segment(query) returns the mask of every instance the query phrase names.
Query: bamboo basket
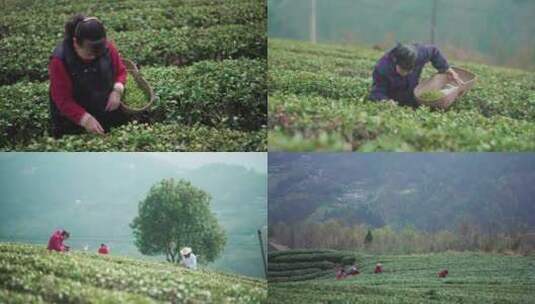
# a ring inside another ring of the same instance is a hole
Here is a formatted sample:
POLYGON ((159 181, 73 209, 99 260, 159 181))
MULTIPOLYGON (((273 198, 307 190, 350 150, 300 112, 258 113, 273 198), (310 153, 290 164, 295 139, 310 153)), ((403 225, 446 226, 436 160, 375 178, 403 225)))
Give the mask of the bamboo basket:
MULTIPOLYGON (((148 83, 141 75, 135 63, 127 59, 123 59, 126 69, 128 73, 128 77, 133 77, 139 88, 143 90, 149 98, 149 101, 141 108, 134 108, 128 105, 127 103, 121 102, 121 108, 125 113, 130 114, 138 114, 147 111, 152 105, 155 99, 155 95, 153 89, 148 83)), ((125 88, 126 90, 129 88, 125 88)))
POLYGON ((456 72, 463 83, 459 85, 454 82, 449 80, 447 75, 443 73, 436 74, 431 78, 421 81, 414 90, 414 94, 417 102, 421 105, 427 105, 432 108, 436 108, 444 110, 448 108, 454 103, 456 99, 464 94, 473 87, 477 78, 475 74, 462 68, 452 67, 452 69, 456 72), (427 91, 432 91, 435 90, 446 92, 444 96, 436 101, 426 102, 419 98, 420 95, 427 91))

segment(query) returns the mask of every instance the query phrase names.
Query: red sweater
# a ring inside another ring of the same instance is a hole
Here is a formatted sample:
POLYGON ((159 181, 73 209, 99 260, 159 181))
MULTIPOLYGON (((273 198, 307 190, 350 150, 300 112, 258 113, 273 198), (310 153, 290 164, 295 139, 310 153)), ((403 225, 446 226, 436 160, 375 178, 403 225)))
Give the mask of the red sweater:
POLYGON ((107 246, 101 247, 103 246, 101 246, 98 251, 99 254, 108 254, 109 252, 109 250, 107 246))
POLYGON ((56 230, 50 238, 48 244, 48 250, 54 250, 60 252, 66 251, 65 245, 63 244, 64 238, 62 234, 62 230, 56 230))
MULTIPOLYGON (((73 122, 78 125, 82 117, 86 112, 86 110, 76 102, 73 96, 73 91, 71 78, 65 66, 61 60, 57 58, 53 58, 50 62, 48 67, 50 80, 50 86, 52 98, 59 111, 73 122)), ((113 44, 108 41, 107 45, 109 49, 112 63, 114 70, 117 71, 114 83, 120 82, 124 85, 126 83, 127 73, 125 66, 117 50, 113 44)))

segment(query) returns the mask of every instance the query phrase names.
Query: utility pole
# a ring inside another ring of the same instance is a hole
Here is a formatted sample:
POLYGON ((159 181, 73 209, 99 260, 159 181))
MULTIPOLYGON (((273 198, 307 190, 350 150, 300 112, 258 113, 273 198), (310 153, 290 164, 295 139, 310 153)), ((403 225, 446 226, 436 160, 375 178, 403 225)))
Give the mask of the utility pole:
POLYGON ((316 17, 317 13, 316 4, 316 0, 310 0, 311 10, 310 8, 309 25, 310 41, 315 44, 317 42, 316 29, 316 17))
POLYGON ((435 32, 436 24, 437 6, 437 0, 433 0, 433 4, 431 20, 431 44, 434 44, 435 42, 435 32))
POLYGON ((258 234, 258 235, 260 246, 262 257, 263 264, 264 266, 264 270, 266 278, 267 280, 267 266, 265 254, 264 249, 264 244, 262 238, 262 234, 260 229, 257 230, 258 234))

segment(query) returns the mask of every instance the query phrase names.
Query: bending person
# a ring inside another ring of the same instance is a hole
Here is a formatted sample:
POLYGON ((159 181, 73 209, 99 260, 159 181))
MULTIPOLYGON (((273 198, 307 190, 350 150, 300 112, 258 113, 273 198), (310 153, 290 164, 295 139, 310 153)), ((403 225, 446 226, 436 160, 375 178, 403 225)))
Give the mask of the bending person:
POLYGON ((116 48, 106 37, 106 31, 101 21, 94 17, 86 17, 82 15, 75 15, 65 26, 64 40, 53 51, 49 65, 50 89, 49 93, 50 101, 51 134, 57 138, 65 134, 77 134, 86 132, 102 134, 111 128, 127 122, 128 118, 119 108, 127 74, 126 69, 116 48))
POLYGON ((69 251, 70 247, 64 244, 64 241, 68 239, 70 237, 70 233, 65 230, 56 230, 52 235, 49 240, 47 249, 51 251, 64 252, 69 251))
POLYGON ((376 101, 393 101, 405 106, 409 106, 414 108, 419 107, 414 95, 414 89, 418 84, 423 68, 429 61, 439 73, 446 73, 450 79, 458 83, 462 83, 456 72, 451 68, 446 59, 441 53, 438 48, 432 45, 414 44, 398 44, 394 48, 385 53, 375 66, 373 73, 373 82, 370 94, 369 99, 376 101))
POLYGON ((193 254, 192 249, 189 247, 185 247, 180 251, 181 255, 181 260, 180 264, 190 269, 195 270, 197 269, 197 260, 195 254, 193 254))

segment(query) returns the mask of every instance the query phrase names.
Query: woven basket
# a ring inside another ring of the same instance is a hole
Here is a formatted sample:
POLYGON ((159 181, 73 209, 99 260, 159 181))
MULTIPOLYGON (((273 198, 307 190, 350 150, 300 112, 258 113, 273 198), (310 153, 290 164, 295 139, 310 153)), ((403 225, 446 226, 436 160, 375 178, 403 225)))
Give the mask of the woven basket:
MULTIPOLYGON (((146 111, 150 108, 154 101, 155 97, 154 92, 152 88, 148 83, 141 75, 135 63, 127 59, 123 59, 129 77, 133 77, 139 88, 143 90, 149 98, 149 101, 141 108, 134 108, 123 102, 121 102, 121 108, 125 113, 130 114, 136 114, 141 113, 146 111)), ((129 88, 125 88, 126 90, 129 88)))
POLYGON ((427 105, 431 107, 445 110, 453 104, 457 98, 474 86, 477 77, 473 73, 463 69, 455 67, 451 68, 456 72, 463 83, 459 85, 454 82, 449 80, 447 75, 443 73, 437 74, 430 78, 420 82, 414 90, 414 94, 418 103, 421 105, 427 105), (443 97, 435 101, 430 102, 426 102, 420 99, 419 96, 426 91, 440 90, 449 85, 452 87, 443 97))

